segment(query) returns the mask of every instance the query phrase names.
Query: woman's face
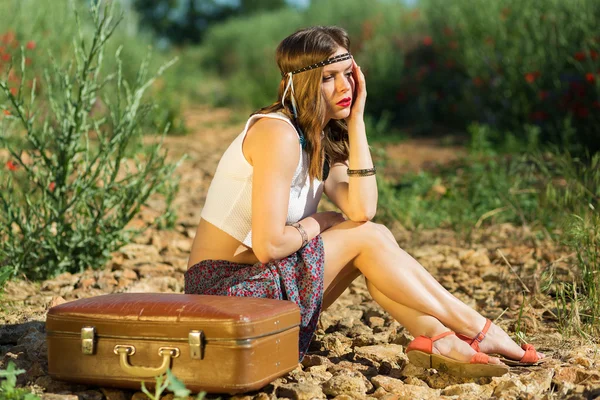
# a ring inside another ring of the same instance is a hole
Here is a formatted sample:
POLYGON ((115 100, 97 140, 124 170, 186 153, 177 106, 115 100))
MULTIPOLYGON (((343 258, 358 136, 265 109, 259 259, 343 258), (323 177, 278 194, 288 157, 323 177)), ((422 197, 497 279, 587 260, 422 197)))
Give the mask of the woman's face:
MULTIPOLYGON (((331 119, 344 119, 349 116, 352 103, 355 86, 352 69, 353 63, 352 59, 342 61, 323 66, 321 87, 326 108, 326 113, 325 124, 331 119)), ((330 56, 331 57, 346 53, 349 51, 342 47, 338 47, 337 51, 330 56)))

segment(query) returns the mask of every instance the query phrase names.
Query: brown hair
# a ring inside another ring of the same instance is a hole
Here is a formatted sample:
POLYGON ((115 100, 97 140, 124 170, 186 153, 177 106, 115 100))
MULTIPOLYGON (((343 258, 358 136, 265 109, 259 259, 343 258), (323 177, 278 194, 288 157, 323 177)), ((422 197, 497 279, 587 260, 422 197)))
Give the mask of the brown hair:
MULTIPOLYGON (((316 68, 293 75, 293 80, 298 117, 296 122, 304 134, 306 143, 306 150, 310 159, 309 170, 309 177, 323 180, 323 166, 326 157, 331 165, 337 162, 345 162, 348 157, 348 138, 346 122, 342 120, 330 120, 324 130, 325 136, 321 139, 321 130, 325 115, 325 107, 321 89, 323 68, 316 68)), ((281 112, 294 121, 291 105, 291 93, 286 96, 284 108, 281 103, 287 80, 287 73, 322 61, 333 55, 339 46, 349 50, 350 42, 346 31, 341 28, 333 26, 317 26, 298 31, 284 39, 276 49, 276 62, 283 76, 278 88, 278 101, 259 110, 253 114, 281 112)))

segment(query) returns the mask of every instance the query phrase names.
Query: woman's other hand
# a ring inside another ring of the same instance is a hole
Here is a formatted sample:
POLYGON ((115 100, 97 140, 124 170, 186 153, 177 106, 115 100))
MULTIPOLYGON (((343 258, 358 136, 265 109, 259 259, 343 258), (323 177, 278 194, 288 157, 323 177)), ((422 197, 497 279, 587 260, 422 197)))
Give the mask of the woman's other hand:
POLYGON ((362 120, 364 116, 364 112, 366 101, 367 94, 366 87, 366 83, 364 75, 361 69, 353 58, 353 66, 352 70, 353 78, 355 83, 354 96, 354 100, 349 117, 346 119, 349 124, 351 120, 358 119, 362 120))
POLYGON ((338 212, 332 211, 327 211, 323 212, 319 212, 314 214, 309 217, 315 219, 318 223, 320 227, 320 231, 321 233, 342 222, 346 220, 342 214, 338 212))

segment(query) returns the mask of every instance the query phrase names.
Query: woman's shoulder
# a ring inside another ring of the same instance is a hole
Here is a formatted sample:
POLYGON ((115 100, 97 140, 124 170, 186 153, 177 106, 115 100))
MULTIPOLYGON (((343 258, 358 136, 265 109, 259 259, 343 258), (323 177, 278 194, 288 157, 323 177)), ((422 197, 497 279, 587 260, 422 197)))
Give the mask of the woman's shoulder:
POLYGON ((260 118, 248 129, 244 144, 245 153, 250 160, 257 156, 262 157, 266 155, 275 153, 286 157, 289 162, 294 163, 298 163, 300 144, 299 137, 294 127, 289 123, 282 119, 276 118, 260 118))
POLYGON ((288 117, 281 113, 270 113, 268 114, 258 115, 254 114, 255 120, 248 128, 247 133, 248 138, 255 137, 265 140, 272 140, 278 142, 298 142, 298 133, 288 117))

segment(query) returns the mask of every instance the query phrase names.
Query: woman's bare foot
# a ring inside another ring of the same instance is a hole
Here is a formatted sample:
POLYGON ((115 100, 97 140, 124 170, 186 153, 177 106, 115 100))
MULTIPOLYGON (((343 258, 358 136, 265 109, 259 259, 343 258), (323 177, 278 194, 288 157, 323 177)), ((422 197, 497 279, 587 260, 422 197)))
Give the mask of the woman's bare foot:
MULTIPOLYGON (((525 352, 516 342, 512 340, 506 332, 496 325, 492 323, 484 337, 479 343, 479 347, 480 351, 489 354, 499 354, 509 359, 518 361, 524 356, 525 352)), ((545 357, 544 353, 537 352, 538 358, 541 359, 545 357)), ((466 335, 473 338, 477 336, 477 333, 473 334, 471 333, 466 335)))
MULTIPOLYGON (((476 351, 465 342, 454 335, 450 335, 441 339, 437 340, 433 343, 433 353, 442 355, 461 362, 469 362, 476 353, 476 351)), ((496 364, 501 365, 503 364, 497 357, 489 357, 489 364, 496 364)))

